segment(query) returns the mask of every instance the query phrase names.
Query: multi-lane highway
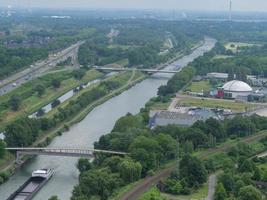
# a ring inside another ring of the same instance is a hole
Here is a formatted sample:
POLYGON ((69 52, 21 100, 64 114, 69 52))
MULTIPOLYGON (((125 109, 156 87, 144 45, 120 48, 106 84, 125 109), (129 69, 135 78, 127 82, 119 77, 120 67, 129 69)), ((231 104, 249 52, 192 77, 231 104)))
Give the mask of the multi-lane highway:
MULTIPOLYGON (((28 68, 22 71, 8 77, 6 79, 0 80, 0 95, 6 94, 7 93, 11 91, 20 85, 27 82, 27 81, 32 80, 42 75, 46 72, 53 68, 59 63, 65 60, 69 57, 77 59, 77 55, 79 47, 79 46, 84 42, 80 41, 63 50, 59 52, 54 54, 50 54, 48 58, 42 61, 39 61, 32 65, 28 68)), ((73 63, 75 64, 78 62, 74 61, 73 63)))

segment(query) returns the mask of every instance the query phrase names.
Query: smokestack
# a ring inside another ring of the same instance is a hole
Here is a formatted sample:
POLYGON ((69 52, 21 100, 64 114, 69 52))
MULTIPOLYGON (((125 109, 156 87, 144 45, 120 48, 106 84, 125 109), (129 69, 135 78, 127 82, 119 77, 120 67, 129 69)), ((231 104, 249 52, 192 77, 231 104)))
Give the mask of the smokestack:
POLYGON ((230 0, 229 7, 229 21, 232 21, 232 0, 230 0))

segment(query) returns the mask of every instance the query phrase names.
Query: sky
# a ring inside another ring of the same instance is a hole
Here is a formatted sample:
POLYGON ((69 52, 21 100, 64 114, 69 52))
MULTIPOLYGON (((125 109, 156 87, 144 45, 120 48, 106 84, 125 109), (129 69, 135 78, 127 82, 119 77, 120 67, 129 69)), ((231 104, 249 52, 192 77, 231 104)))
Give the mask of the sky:
MULTIPOLYGON (((218 10, 225 11, 229 9, 229 0, 0 0, 0 7, 6 7, 7 5, 18 6, 26 6, 32 7, 53 8, 89 8, 87 9, 103 8, 104 9, 109 8, 140 9, 160 9, 183 10, 201 10, 216 11, 218 10)), ((233 0, 233 11, 267 11, 267 0, 233 0)))

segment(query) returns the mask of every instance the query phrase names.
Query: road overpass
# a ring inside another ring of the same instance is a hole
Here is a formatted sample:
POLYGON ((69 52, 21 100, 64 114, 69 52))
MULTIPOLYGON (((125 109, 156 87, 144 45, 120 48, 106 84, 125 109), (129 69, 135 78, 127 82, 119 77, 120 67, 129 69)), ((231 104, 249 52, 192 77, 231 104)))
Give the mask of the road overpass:
POLYGON ((100 71, 109 71, 114 72, 131 71, 136 70, 146 73, 163 73, 174 74, 179 72, 182 70, 163 70, 153 69, 133 68, 119 68, 103 67, 97 67, 99 66, 95 67, 94 68, 100 71))
POLYGON ((107 154, 114 155, 120 155, 125 156, 123 155, 128 155, 128 153, 122 152, 103 150, 84 148, 69 148, 65 147, 49 148, 24 148, 16 147, 14 148, 6 148, 6 150, 11 151, 15 151, 16 153, 16 163, 21 163, 21 156, 24 155, 43 155, 54 156, 71 157, 75 157, 92 158, 97 153, 107 154))

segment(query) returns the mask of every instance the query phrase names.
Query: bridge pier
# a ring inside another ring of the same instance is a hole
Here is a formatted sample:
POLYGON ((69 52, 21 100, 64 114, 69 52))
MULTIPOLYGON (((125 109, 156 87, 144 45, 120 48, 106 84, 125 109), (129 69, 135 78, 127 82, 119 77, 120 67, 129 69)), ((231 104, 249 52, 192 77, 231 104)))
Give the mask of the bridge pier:
POLYGON ((20 165, 22 162, 21 157, 21 153, 22 152, 18 151, 16 153, 16 161, 15 159, 16 164, 20 165))

